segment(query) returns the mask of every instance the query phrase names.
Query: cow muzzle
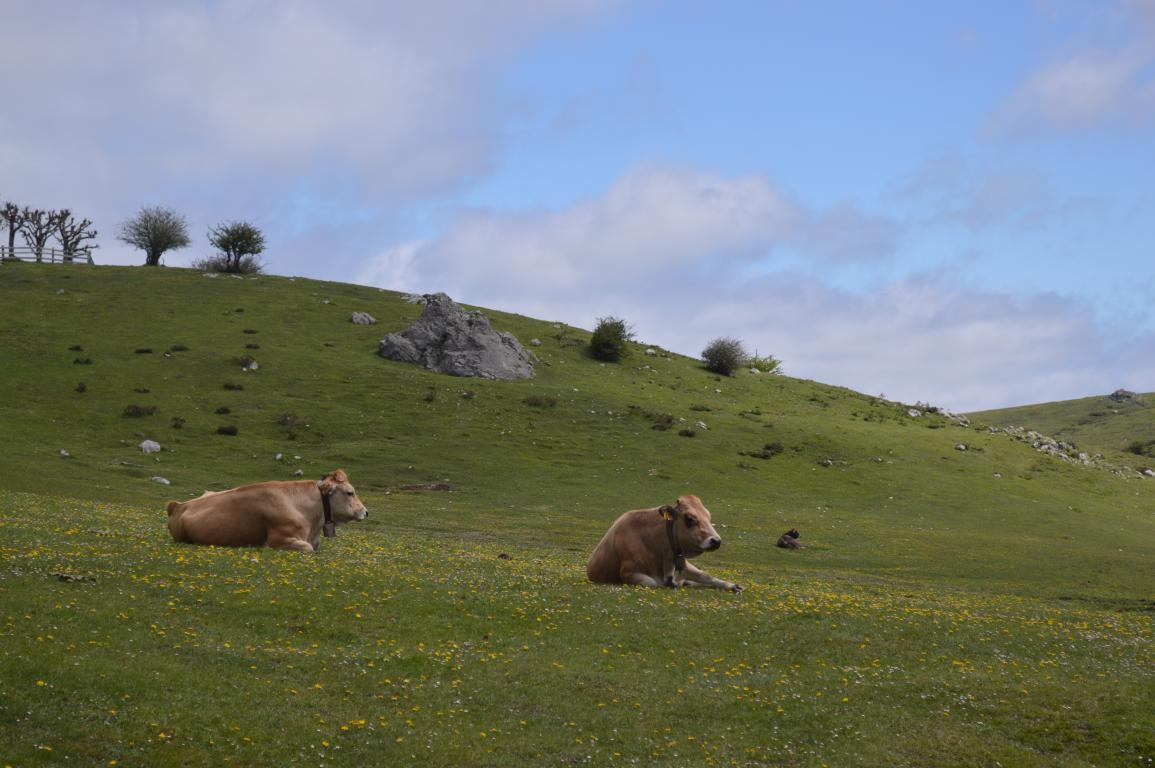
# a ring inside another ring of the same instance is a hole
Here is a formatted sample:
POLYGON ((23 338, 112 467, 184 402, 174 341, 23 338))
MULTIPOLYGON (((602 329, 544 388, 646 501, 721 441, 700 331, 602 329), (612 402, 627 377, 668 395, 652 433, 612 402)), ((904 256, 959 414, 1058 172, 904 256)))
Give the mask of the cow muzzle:
POLYGON ((704 550, 708 551, 712 551, 716 550, 721 547, 722 542, 720 538, 716 536, 709 538, 705 543, 704 550))

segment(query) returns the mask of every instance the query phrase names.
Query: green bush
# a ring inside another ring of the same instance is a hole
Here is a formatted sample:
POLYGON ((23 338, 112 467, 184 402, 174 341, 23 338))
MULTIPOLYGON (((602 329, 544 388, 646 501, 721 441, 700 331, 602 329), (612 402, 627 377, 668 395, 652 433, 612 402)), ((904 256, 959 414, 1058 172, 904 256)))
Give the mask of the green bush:
POLYGON ((609 316, 599 318, 590 342, 590 353, 595 359, 607 362, 619 362, 628 352, 628 345, 634 338, 632 330, 623 319, 609 316))
POLYGON ((707 369, 718 374, 730 376, 747 361, 747 355, 740 340, 727 337, 719 337, 709 343, 702 353, 702 357, 707 369))
POLYGON ((782 362, 772 356, 762 356, 755 352, 755 354, 750 356, 745 360, 745 364, 752 369, 756 369, 762 373, 777 374, 782 372, 782 362))

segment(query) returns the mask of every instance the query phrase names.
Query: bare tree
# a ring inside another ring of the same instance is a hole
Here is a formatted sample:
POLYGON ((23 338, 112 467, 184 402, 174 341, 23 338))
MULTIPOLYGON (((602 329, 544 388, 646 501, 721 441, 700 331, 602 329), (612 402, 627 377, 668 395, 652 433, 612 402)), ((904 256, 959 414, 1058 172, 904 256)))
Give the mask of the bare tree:
POLYGON ((16 235, 20 232, 24 224, 24 217, 26 209, 22 209, 14 203, 10 202, 6 202, 0 209, 0 219, 8 229, 8 238, 7 255, 14 256, 15 242, 16 235))
POLYGON ((56 220, 57 228, 56 235, 61 244, 65 261, 71 261, 80 248, 80 244, 86 240, 96 239, 97 231, 91 228, 93 222, 87 218, 77 221, 69 209, 63 209, 57 213, 56 220))
POLYGON ((24 219, 21 229, 21 233, 30 249, 35 253, 37 263, 42 261, 43 251, 48 241, 56 231, 58 212, 25 207, 22 212, 24 219))
POLYGON ((170 250, 186 247, 190 244, 187 222, 182 215, 170 209, 159 206, 144 207, 133 217, 121 223, 118 233, 118 239, 125 243, 145 251, 146 257, 145 266, 158 266, 164 253, 170 250))

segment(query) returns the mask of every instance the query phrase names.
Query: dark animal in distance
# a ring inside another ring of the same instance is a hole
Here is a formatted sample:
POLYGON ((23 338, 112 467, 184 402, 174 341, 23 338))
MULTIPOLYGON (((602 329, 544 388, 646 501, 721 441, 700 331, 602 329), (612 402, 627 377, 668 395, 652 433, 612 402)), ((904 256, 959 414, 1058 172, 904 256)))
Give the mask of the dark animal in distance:
POLYGON ((798 540, 800 536, 799 532, 795 529, 792 529, 782 534, 777 541, 777 546, 786 549, 800 549, 804 547, 798 540))

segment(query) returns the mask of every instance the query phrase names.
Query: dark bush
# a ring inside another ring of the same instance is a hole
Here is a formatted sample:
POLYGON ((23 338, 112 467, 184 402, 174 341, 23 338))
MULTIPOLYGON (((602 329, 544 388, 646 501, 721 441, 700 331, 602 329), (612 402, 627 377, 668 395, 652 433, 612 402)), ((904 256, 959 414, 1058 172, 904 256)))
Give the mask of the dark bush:
POLYGON ((230 436, 234 436, 238 434, 238 430, 237 426, 233 425, 226 425, 218 428, 217 431, 218 434, 230 436))
POLYGON ((1135 440, 1126 449, 1128 452, 1138 456, 1150 456, 1155 455, 1155 440, 1144 441, 1140 440, 1135 440))
POLYGON ((528 406, 546 409, 555 407, 558 402, 557 398, 550 395, 531 395, 524 398, 523 402, 528 406))
POLYGON ((702 353, 702 357, 706 368, 712 372, 729 376, 742 366, 747 359, 747 355, 740 340, 727 337, 720 337, 709 343, 702 353))
POLYGON ((154 406, 140 406, 135 404, 131 404, 126 406, 123 413, 124 416, 134 418, 154 415, 158 407, 154 406))
POLYGON ((200 271, 251 275, 252 274, 262 274, 264 267, 263 263, 255 256, 250 255, 242 256, 234 268, 227 256, 217 254, 190 261, 190 267, 200 271))
POLYGON ((744 451, 738 452, 742 455, 760 459, 767 460, 776 455, 780 454, 785 450, 783 445, 778 442, 772 442, 764 445, 762 449, 754 451, 744 451))
POLYGON ((595 359, 607 362, 619 362, 628 352, 628 345, 633 339, 633 332, 624 320, 610 316, 597 319, 597 324, 591 338, 590 345, 590 353, 595 359))

